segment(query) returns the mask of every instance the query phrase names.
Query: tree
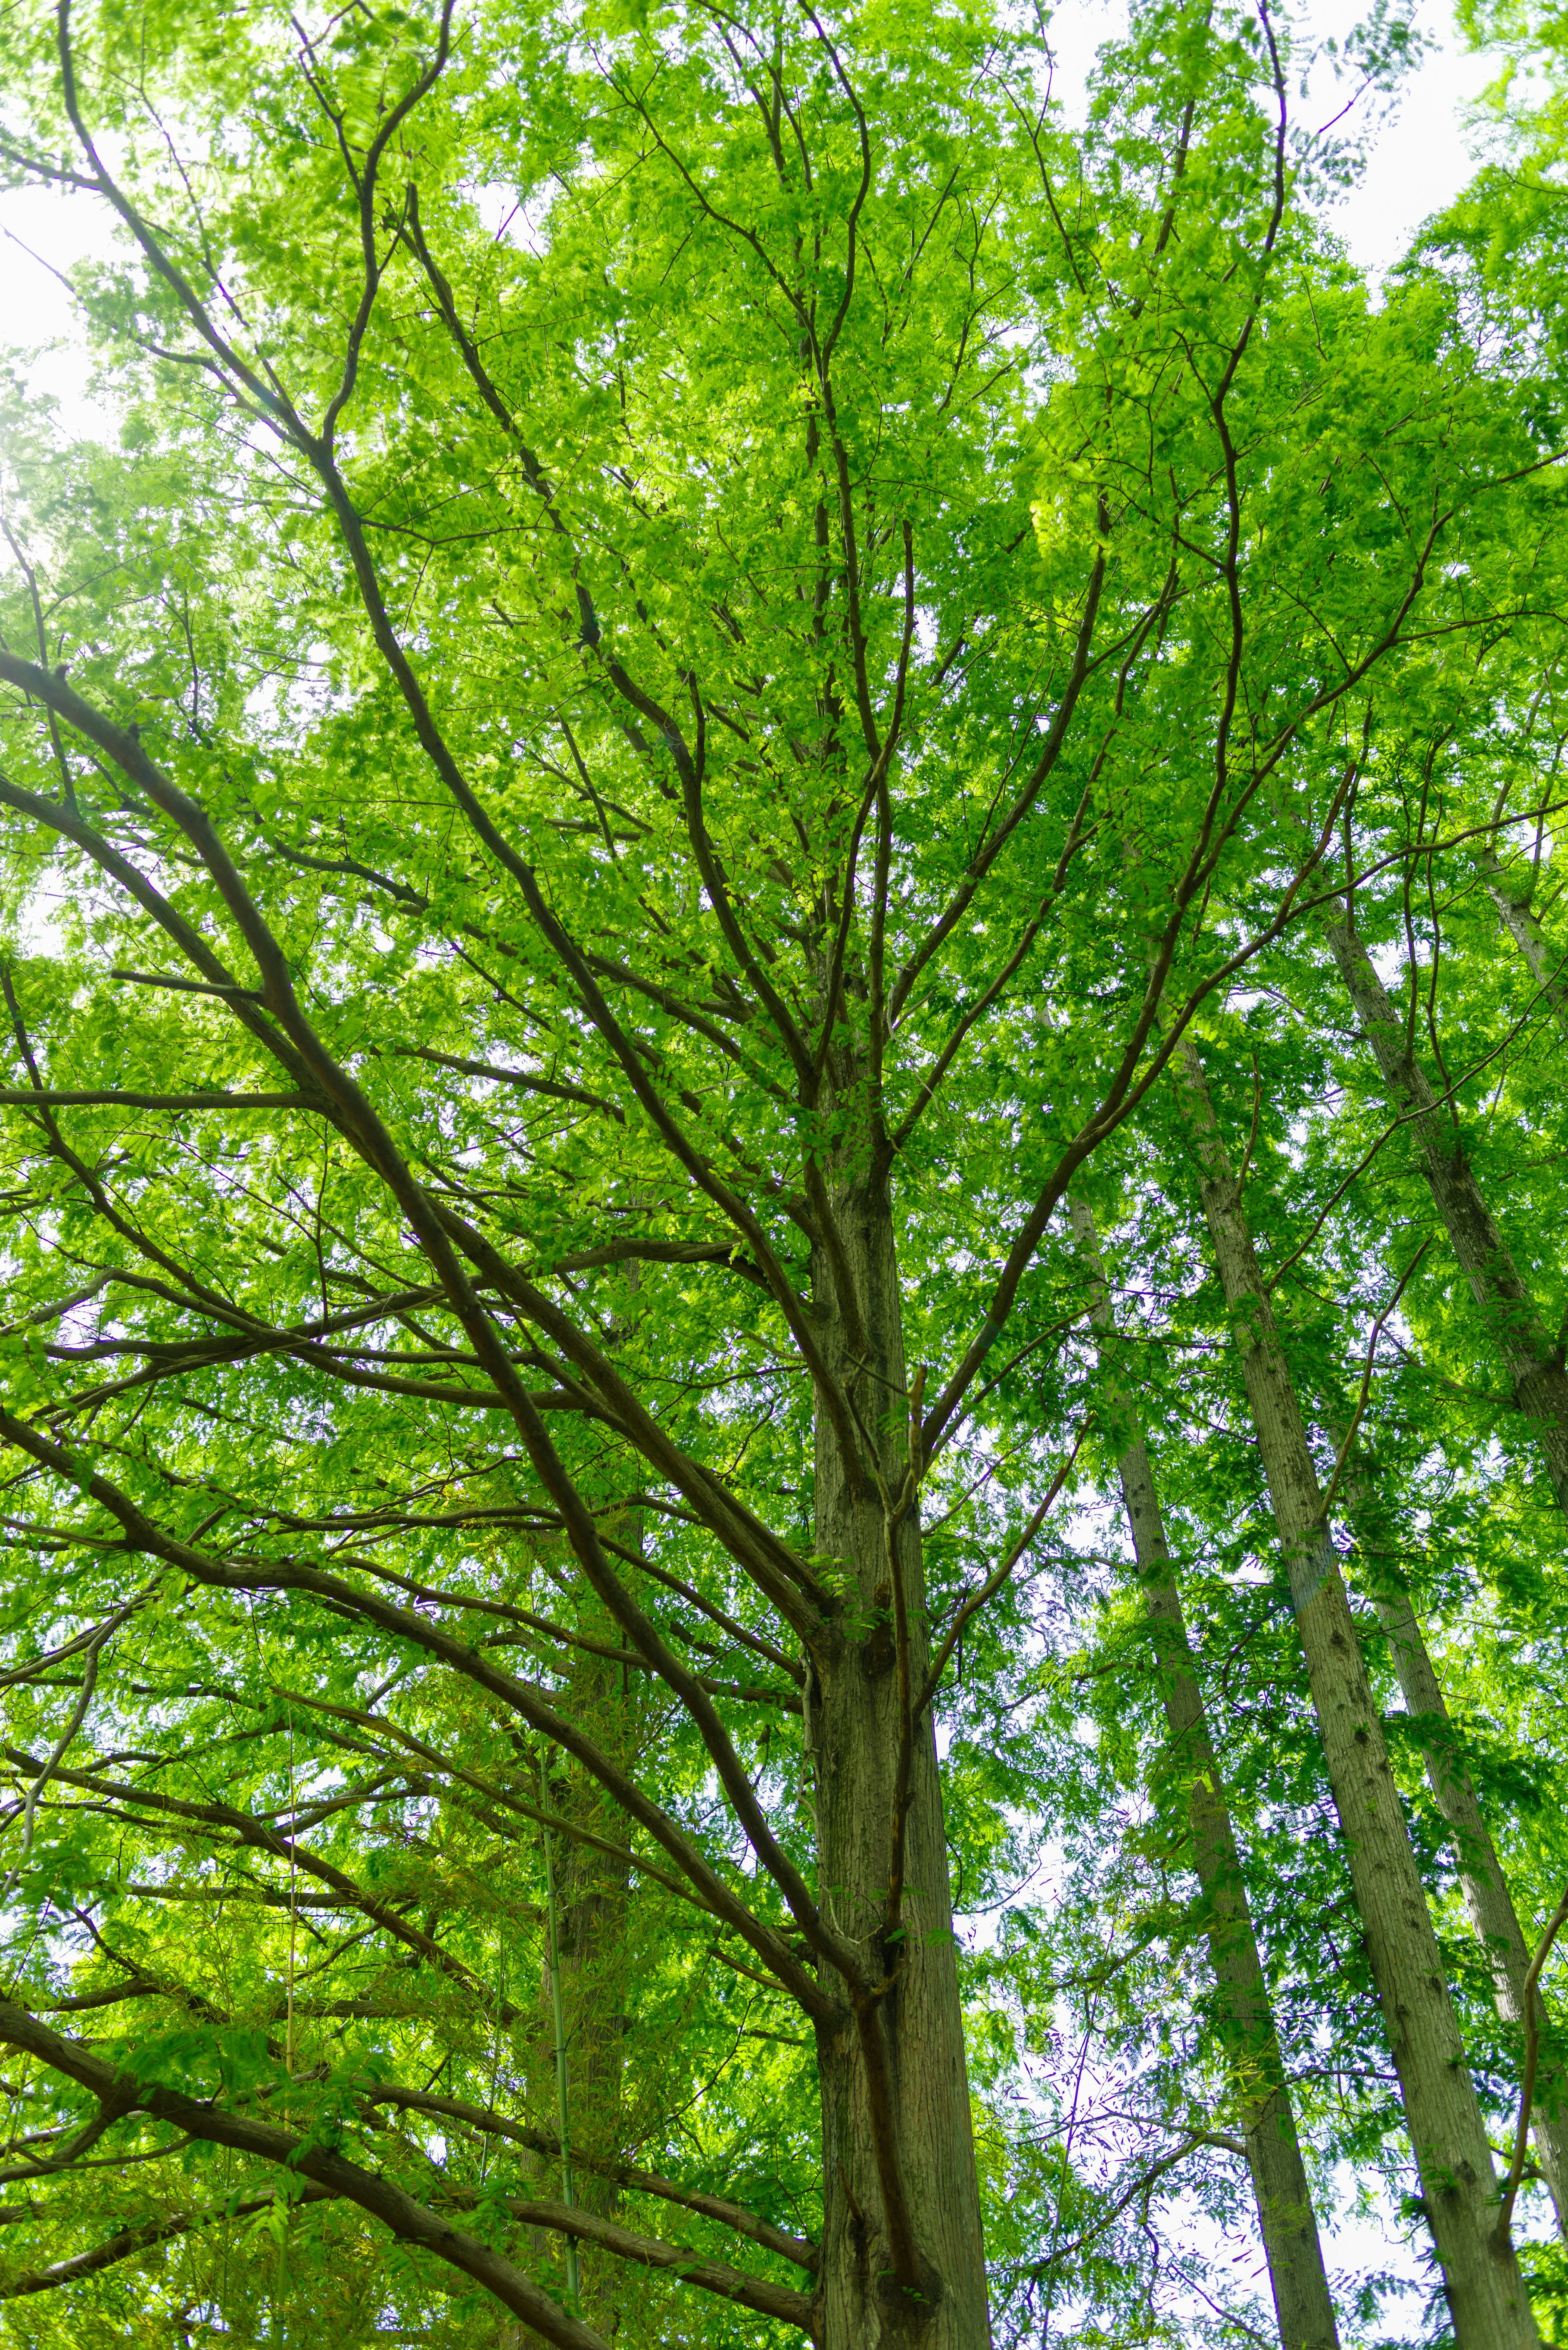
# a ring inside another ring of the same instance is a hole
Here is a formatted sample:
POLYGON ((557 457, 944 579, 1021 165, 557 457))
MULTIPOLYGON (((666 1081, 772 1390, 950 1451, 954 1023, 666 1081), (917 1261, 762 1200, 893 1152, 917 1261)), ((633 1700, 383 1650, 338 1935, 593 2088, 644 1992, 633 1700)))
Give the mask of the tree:
MULTIPOLYGON (((450 2272, 551 2343, 598 2341, 536 2249, 573 2240, 826 2344, 982 2344, 990 2295, 936 1729, 963 1649, 999 1639, 1076 1456, 1084 1405, 1016 1439, 1056 1288, 1048 1235, 1069 1186, 1157 1119, 1170 1057, 1326 899, 1369 695, 1418 719, 1434 641, 1472 646, 1482 682, 1517 662, 1520 520, 1554 450, 1524 383, 1499 381, 1439 283, 1376 315, 1294 195, 1285 67, 1269 16, 1152 7, 1106 63, 1091 129, 1075 147, 1046 108, 1044 48, 984 16, 354 15, 318 26, 103 8, 11 20, 7 72, 35 113, 8 148, 17 172, 87 190, 125 233, 88 303, 127 406, 121 452, 18 446, 6 650, 11 967, 12 1454, 18 1948, 3 2034, 28 2057, 28 2123, 150 2169, 205 2147, 223 2174, 102 2237, 87 2171, 48 2172, 35 2225, 87 2241, 56 2285, 171 2241, 197 2248, 187 2305, 224 2309, 233 2205, 372 2280, 339 2324, 422 2323, 450 2272), (571 2104, 538 2081, 546 1829, 636 1889, 616 1923, 622 2145, 576 2147, 574 2168, 619 2191, 572 2199, 571 2104), (199 1962, 152 1924, 174 1898, 214 1915, 199 1962), (701 2097, 721 2034, 731 2077, 682 2152, 669 2116, 701 2097), (642 2227, 657 2208, 709 2227, 697 2251, 642 2227), (300 1963, 301 1918, 356 1921, 300 1963), (506 2166, 509 2148, 557 2168, 554 2197, 506 2166)), ((1486 2261, 1481 2180, 1438 2234, 1463 2345, 1489 2340, 1463 2283, 1486 2261)))
MULTIPOLYGON (((1213 1962, 1245 2126, 1245 2144, 1282 2341, 1327 2350, 1339 2340, 1318 2226, 1301 2150, 1289 2081, 1248 1903, 1238 1840, 1207 1720, 1146 1440, 1134 1432, 1120 1455, 1118 1475, 1139 1570, 1171 1742, 1171 1771, 1187 1794, 1194 1866, 1201 1887, 1213 1962)), ((1099 1295, 1093 1318, 1112 1344, 1100 1348, 1103 1360, 1114 1349, 1114 1318, 1091 1212, 1074 1201, 1072 1225, 1099 1295)), ((1124 1417, 1131 1410, 1126 1395, 1116 1395, 1124 1417)))

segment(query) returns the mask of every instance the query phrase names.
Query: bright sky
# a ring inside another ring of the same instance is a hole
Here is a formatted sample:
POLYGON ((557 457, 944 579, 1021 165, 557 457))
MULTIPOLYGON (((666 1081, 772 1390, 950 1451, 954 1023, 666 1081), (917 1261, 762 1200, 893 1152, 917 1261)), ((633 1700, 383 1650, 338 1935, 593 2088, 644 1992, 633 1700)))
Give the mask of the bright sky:
MULTIPOLYGON (((1457 195, 1475 167, 1471 140, 1460 118, 1501 68, 1497 58, 1468 53, 1453 26, 1451 12, 1444 0, 1417 11, 1417 21, 1434 41, 1434 50, 1408 85, 1397 117, 1379 132, 1363 181, 1338 213, 1334 223, 1355 262, 1379 272, 1397 261, 1417 226, 1457 195)), ((1363 10, 1320 2, 1313 15, 1327 32, 1349 27, 1363 10)))
MULTIPOLYGON (((1416 226, 1456 193, 1473 167, 1460 114, 1496 68, 1465 52, 1453 29, 1449 0, 1422 0, 1418 19, 1434 42, 1434 52, 1407 85, 1397 117, 1379 132, 1366 178, 1336 213, 1335 223, 1355 261, 1378 273, 1396 260, 1416 226)), ((101 210, 86 199, 43 196, 25 192, 0 192, 0 230, 10 241, 0 248, 0 282, 5 292, 0 314, 0 347, 27 348, 59 339, 67 345, 35 362, 34 380, 62 400, 67 426, 89 427, 93 413, 83 398, 81 361, 69 350, 71 315, 68 295, 53 275, 107 240, 101 210)), ((1061 92, 1071 107, 1099 40, 1126 23, 1123 0, 1060 0, 1051 23, 1061 62, 1061 92)), ((1366 12, 1366 0, 1309 0, 1310 19, 1322 33, 1341 36, 1366 12)), ((1324 73, 1314 93, 1320 121, 1335 113, 1348 93, 1324 73)))
MULTIPOLYGON (((1461 115, 1498 71, 1497 62, 1468 53, 1455 27, 1449 0, 1417 0, 1415 20, 1431 46, 1424 64, 1407 79, 1397 115, 1380 129, 1364 179, 1334 213, 1334 224, 1355 263, 1380 274, 1399 257, 1416 227, 1456 195, 1474 168, 1461 115)), ((1126 25, 1126 0, 1059 0, 1050 22, 1062 68, 1061 93, 1071 108, 1099 42, 1126 25)), ((1370 10, 1370 0, 1303 0, 1302 13, 1318 36, 1340 41, 1370 10)), ((1350 83, 1338 84, 1325 65, 1315 73, 1311 96, 1303 101, 1293 83, 1290 101, 1303 121, 1317 128, 1336 115, 1351 93, 1350 83)))

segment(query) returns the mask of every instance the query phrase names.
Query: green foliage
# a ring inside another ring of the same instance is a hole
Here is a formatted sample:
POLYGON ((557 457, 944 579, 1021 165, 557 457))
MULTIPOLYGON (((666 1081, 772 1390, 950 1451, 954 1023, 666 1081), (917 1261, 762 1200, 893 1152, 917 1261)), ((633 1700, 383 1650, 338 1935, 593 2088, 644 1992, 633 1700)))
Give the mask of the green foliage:
MULTIPOLYGON (((1497 2011, 1373 1603, 1407 1586, 1528 1935, 1568 1877, 1563 1523, 1315 916, 1353 903, 1535 1303, 1555 1332, 1565 1308, 1563 1044, 1551 997, 1499 940, 1503 876, 1552 929, 1564 533, 1554 212, 1504 217, 1485 177, 1378 306, 1324 236, 1307 198, 1336 159, 1292 142, 1290 68, 1266 17, 1141 6, 1106 49, 1081 135, 1047 101, 1046 52, 1006 11, 875 5, 841 18, 602 5, 286 16, 100 2, 71 21, 74 126, 57 19, 24 6, 1 42, 16 178, 64 174, 113 200, 114 259, 78 273, 119 445, 63 446, 15 377, 5 386, 4 1993, 126 2086, 12 2043, 0 2339, 55 2344, 517 2339, 487 2257, 568 2299, 542 1820, 564 1855, 570 2158, 582 2210, 582 2315, 605 2336, 759 2346, 794 2339, 840 2183, 822 2168, 827 1941, 866 1889, 819 1882, 822 1804, 837 1765, 812 1740, 815 1659, 880 1671, 957 1636, 933 1712, 997 2340, 1233 2343, 1264 2322, 1238 2113, 1246 2095, 1194 1893, 1191 1779, 1169 1736, 1116 1462, 1139 1427, 1152 1450, 1278 2026, 1324 2215, 1348 2171, 1395 2209, 1411 2185, 1390 2065, 1236 1371, 1235 1333, 1208 1263, 1189 1140, 1164 1071, 1179 1033, 1197 1040, 1327 1484, 1364 1403, 1352 1488, 1336 1493, 1375 1685, 1467 2035, 1500 2147, 1517 2108, 1521 2035, 1497 2011), (825 1496, 848 1440, 898 1485, 915 1428, 923 1580, 907 1635, 882 1555, 824 1548, 825 1496), (834 1370, 848 1201, 884 1201, 909 1385, 834 1370), (1108 1375, 1064 1197, 1095 1208, 1116 1296, 1108 1375), (398 2233, 346 2168, 436 2214, 463 2256, 398 2233)), ((917 1884, 877 1932, 877 1996, 947 1962, 948 1887, 917 1884)), ((1347 2284, 1345 2341, 1415 2324, 1389 2279, 1347 2284)), ((1555 2247, 1527 2251, 1544 2338, 1561 2338, 1555 2247)), ((1386 82, 1407 33, 1380 18, 1363 60, 1386 82)))

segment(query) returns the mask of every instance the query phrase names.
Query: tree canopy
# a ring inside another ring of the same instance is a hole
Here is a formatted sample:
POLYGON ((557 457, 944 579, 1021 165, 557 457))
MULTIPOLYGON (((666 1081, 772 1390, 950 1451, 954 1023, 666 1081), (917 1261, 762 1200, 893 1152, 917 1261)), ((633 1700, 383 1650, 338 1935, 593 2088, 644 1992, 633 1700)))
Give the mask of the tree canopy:
MULTIPOLYGON (((1467 2350, 1568 2341, 1568 1764, 1566 961, 1552 858, 1565 797, 1563 213, 1553 23, 1477 18, 1544 77, 1498 95, 1497 157, 1379 290, 1345 259, 1323 203, 1356 155, 1297 120, 1307 34, 1262 6, 1138 0, 1072 123, 1054 93, 1049 26, 1002 7, 486 1, 329 12, 27 2, 3 19, 5 169, 99 208, 114 240, 74 281, 114 435, 73 441, 16 369, 0 390, 0 980, 5 1000, 0 2087, 7 2101, 0 2340, 65 2343, 850 2345, 1453 2343, 1467 2350), (1347 2256, 1331 2230, 1359 2212, 1400 2241, 1386 2270, 1347 2256)), ((1380 10, 1345 48, 1361 84, 1394 88, 1411 27, 1380 10)))

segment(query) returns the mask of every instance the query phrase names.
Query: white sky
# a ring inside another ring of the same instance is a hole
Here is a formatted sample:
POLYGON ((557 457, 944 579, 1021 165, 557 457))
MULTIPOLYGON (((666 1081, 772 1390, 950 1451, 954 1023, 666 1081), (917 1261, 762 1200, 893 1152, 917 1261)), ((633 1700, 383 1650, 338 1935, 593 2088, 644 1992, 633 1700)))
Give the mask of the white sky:
MULTIPOLYGON (((1474 167, 1461 113, 1500 70, 1496 61, 1467 53, 1455 27, 1450 0, 1417 0, 1415 19, 1432 47, 1425 62, 1407 81, 1397 114, 1379 130, 1365 178, 1333 217, 1355 263, 1379 274, 1398 258, 1416 227, 1456 195, 1474 167)), ((1060 0, 1051 16, 1052 37, 1062 67, 1061 94, 1071 108, 1099 42, 1126 25, 1125 0, 1060 0)), ((1369 12, 1370 0, 1302 0, 1300 13, 1319 37, 1340 40, 1369 12)), ((1293 82, 1290 100, 1303 121, 1317 128, 1337 113, 1351 91, 1324 67, 1314 77, 1311 99, 1303 101, 1293 82)))
MULTIPOLYGON (((1379 273, 1397 259, 1418 225, 1457 195, 1476 165, 1462 116, 1501 70, 1499 59, 1467 53, 1453 28, 1450 9, 1441 5, 1423 11, 1418 21, 1441 44, 1411 79, 1396 118, 1380 130, 1361 184, 1337 212, 1334 222, 1355 263, 1379 273)), ((1327 26, 1335 16, 1347 25, 1358 11, 1320 5, 1314 14, 1327 26)))
MULTIPOLYGON (((1474 167, 1460 113, 1496 70, 1484 60, 1467 54, 1454 31, 1449 0, 1424 0, 1418 20, 1438 47, 1407 86, 1397 118, 1379 131, 1366 178, 1334 216, 1354 260, 1378 274, 1397 258, 1416 226, 1456 193, 1474 167)), ((87 252, 105 249, 107 231, 101 208, 81 197, 55 198, 22 190, 0 194, 0 348, 30 348, 52 341, 65 345, 34 362, 33 380, 62 401, 67 429, 90 429, 96 420, 83 395, 81 359, 73 350, 69 295, 48 272, 66 269, 87 252)), ((1126 23, 1122 0, 1060 0, 1051 23, 1061 67, 1061 93, 1071 107, 1098 41, 1126 23)), ((1341 36, 1365 11, 1356 0, 1307 0, 1311 21, 1318 31, 1341 36)), ((1325 74, 1319 77, 1322 121, 1337 111, 1346 93, 1325 74)))

